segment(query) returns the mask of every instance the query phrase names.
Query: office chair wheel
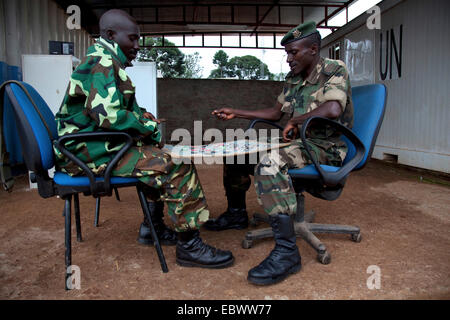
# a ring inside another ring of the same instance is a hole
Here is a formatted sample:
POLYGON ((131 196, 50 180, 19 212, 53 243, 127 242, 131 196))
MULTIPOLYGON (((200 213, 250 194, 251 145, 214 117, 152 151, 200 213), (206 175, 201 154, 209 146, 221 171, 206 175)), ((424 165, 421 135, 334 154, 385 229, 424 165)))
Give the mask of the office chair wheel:
POLYGON ((247 249, 251 248, 253 246, 253 242, 252 240, 244 239, 242 242, 242 248, 247 249))
POLYGON ((323 264, 329 264, 331 261, 331 256, 328 252, 328 251, 323 252, 325 253, 319 253, 317 257, 318 261, 323 264))
POLYGON ((359 234, 351 234, 351 240, 358 243, 361 242, 362 237, 361 234, 362 233, 357 233, 359 234))

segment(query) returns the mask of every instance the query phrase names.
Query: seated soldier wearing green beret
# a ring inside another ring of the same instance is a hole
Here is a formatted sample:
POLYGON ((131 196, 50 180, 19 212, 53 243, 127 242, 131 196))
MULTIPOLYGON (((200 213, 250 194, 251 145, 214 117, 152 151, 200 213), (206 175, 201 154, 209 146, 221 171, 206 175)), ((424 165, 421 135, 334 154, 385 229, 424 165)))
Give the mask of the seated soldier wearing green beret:
MULTIPOLYGON (((297 247, 293 222, 290 216, 296 213, 296 196, 287 170, 293 168, 301 168, 311 163, 300 139, 296 139, 300 127, 306 119, 312 116, 319 116, 337 120, 351 129, 353 122, 353 109, 349 76, 343 61, 320 58, 320 46, 321 38, 314 22, 308 22, 298 26, 287 33, 281 42, 285 49, 291 72, 287 75, 284 87, 274 107, 255 111, 226 108, 212 111, 219 119, 228 120, 235 118, 255 119, 260 118, 272 121, 279 121, 284 113, 289 114, 290 118, 282 133, 284 140, 293 142, 290 146, 280 149, 277 157, 275 153, 269 153, 262 158, 257 165, 224 165, 224 185, 228 202, 228 210, 217 219, 207 221, 204 225, 209 230, 241 229, 249 226, 245 203, 245 194, 251 183, 249 174, 254 174, 254 181, 259 202, 269 216, 275 240, 275 247, 266 259, 248 272, 248 279, 251 283, 263 285, 276 283, 301 269, 301 258, 297 247)), ((336 166, 341 166, 347 151, 346 145, 340 139, 340 135, 331 129, 311 128, 308 142, 321 164, 336 166)))

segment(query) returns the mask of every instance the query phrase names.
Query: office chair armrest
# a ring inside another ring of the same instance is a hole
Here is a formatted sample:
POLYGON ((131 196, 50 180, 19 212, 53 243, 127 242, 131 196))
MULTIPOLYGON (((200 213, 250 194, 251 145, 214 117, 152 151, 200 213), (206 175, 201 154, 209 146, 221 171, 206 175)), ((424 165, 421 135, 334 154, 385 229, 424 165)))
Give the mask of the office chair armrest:
POLYGON ((327 118, 317 116, 308 118, 303 124, 301 129, 300 136, 307 153, 321 177, 323 184, 330 187, 337 186, 361 161, 364 158, 365 150, 364 144, 360 140, 351 130, 338 122, 327 118), (322 169, 320 165, 312 155, 311 149, 306 140, 306 131, 312 122, 319 122, 325 125, 329 125, 340 131, 355 147, 356 151, 354 157, 350 160, 336 172, 328 172, 322 169))
POLYGON ((253 119, 250 124, 246 130, 246 131, 250 129, 254 128, 255 125, 260 122, 268 124, 273 126, 281 130, 283 130, 283 127, 272 121, 267 120, 263 119, 253 119))
POLYGON ((111 189, 110 180, 112 171, 118 162, 133 144, 133 139, 129 134, 122 132, 94 132, 92 133, 78 133, 65 135, 54 141, 55 147, 69 159, 81 168, 89 179, 90 182, 91 192, 93 196, 106 195, 111 195, 111 189), (115 155, 107 166, 103 176, 105 180, 101 181, 96 181, 94 173, 92 171, 86 164, 65 148, 65 143, 69 140, 77 140, 86 141, 102 139, 107 140, 113 137, 124 138, 125 144, 115 155))

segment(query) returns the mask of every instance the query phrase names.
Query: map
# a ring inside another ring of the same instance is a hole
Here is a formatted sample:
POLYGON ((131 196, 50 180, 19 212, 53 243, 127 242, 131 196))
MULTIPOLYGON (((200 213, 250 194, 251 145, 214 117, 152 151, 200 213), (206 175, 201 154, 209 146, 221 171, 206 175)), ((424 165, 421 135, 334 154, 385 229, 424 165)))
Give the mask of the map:
POLYGON ((267 151, 276 148, 282 148, 291 144, 289 143, 270 143, 262 141, 242 139, 223 143, 214 143, 206 145, 191 146, 187 145, 167 145, 162 149, 166 149, 170 153, 173 158, 184 158, 207 157, 226 157, 267 151))

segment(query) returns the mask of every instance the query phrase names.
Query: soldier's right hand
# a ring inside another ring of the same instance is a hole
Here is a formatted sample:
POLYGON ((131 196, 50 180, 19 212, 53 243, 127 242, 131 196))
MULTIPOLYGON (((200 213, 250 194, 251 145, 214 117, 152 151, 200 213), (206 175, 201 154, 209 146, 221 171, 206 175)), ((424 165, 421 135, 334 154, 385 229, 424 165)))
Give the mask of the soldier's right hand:
POLYGON ((222 109, 214 110, 211 114, 216 116, 218 119, 223 120, 230 120, 236 117, 236 115, 233 110, 234 109, 228 108, 220 108, 222 109))

